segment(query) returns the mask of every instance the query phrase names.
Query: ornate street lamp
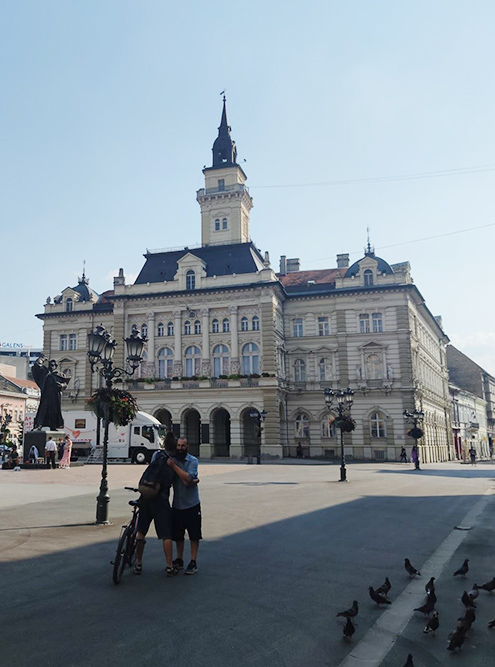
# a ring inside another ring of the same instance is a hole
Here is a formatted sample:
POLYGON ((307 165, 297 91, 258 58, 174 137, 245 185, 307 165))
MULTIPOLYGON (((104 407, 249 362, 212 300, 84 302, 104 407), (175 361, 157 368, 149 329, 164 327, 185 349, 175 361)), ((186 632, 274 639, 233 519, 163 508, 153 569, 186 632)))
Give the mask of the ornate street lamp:
POLYGON ((405 420, 413 423, 413 427, 406 434, 414 438, 415 443, 414 447, 417 455, 415 462, 415 469, 420 469, 420 463, 418 445, 418 441, 423 435, 423 431, 418 425, 418 423, 422 423, 424 418, 424 412, 415 408, 413 412, 404 409, 403 416, 405 420))
MULTIPOLYGON (((99 325, 94 332, 88 333, 88 356, 92 373, 97 373, 104 379, 106 388, 112 391, 114 378, 133 375, 142 361, 144 344, 147 342, 147 338, 141 336, 135 325, 130 334, 125 340, 127 355, 127 364, 126 368, 113 367, 113 358, 115 350, 117 344, 103 326, 99 325)), ((96 524, 108 524, 108 508, 109 500, 107 476, 108 448, 108 435, 111 416, 108 411, 104 420, 103 460, 100 490, 97 499, 96 524)))
POLYGON ((257 449, 257 464, 261 464, 261 442, 263 427, 262 425, 265 421, 267 413, 264 409, 260 412, 254 408, 249 414, 250 418, 251 418, 255 425, 257 438, 258 442, 257 449))
POLYGON ((335 426, 340 429, 341 460, 340 475, 340 482, 347 481, 344 447, 344 432, 349 432, 355 429, 355 424, 350 415, 350 410, 353 404, 353 397, 354 393, 350 388, 334 390, 327 387, 324 392, 325 403, 329 412, 332 410, 334 398, 336 401, 336 409, 338 414, 334 422, 335 426))

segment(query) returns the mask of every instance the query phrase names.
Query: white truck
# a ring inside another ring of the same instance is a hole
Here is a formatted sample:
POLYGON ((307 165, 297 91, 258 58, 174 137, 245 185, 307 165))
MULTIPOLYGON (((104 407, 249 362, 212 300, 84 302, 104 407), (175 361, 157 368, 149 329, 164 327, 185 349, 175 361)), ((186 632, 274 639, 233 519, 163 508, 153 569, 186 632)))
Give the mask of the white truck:
MULTIPOLYGON (((130 459, 132 463, 146 464, 150 461, 153 454, 156 450, 163 448, 164 438, 166 429, 156 418, 147 413, 138 411, 133 421, 126 426, 118 427, 113 424, 109 424, 108 459, 130 459)), ((88 456, 97 446, 97 417, 90 411, 63 411, 64 429, 73 442, 73 455, 81 457, 88 456)), ((99 446, 103 448, 104 430, 104 425, 101 421, 99 446)))

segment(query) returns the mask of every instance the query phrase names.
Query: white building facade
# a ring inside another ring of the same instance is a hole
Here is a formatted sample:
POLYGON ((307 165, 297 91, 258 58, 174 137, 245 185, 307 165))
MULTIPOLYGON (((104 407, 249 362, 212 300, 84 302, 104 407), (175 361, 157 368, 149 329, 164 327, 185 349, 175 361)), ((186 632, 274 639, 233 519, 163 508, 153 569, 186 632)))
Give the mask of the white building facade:
MULTIPOLYGON (((356 420, 356 431, 345 435, 345 455, 354 459, 397 460, 402 446, 411 447, 402 411, 420 408, 425 412, 424 437, 420 442, 424 462, 446 460, 452 456, 449 395, 445 356, 446 336, 411 279, 409 263, 391 266, 367 247, 362 259, 350 266, 346 254, 337 257, 337 268, 318 271, 300 271, 298 261, 281 258, 280 272, 274 273, 267 253, 262 254, 249 237, 249 216, 253 203, 246 185, 246 175, 236 161, 236 149, 230 133, 224 104, 219 134, 213 146, 213 165, 204 169, 205 187, 196 194, 201 210, 202 246, 146 252, 144 265, 135 283, 127 285, 123 269, 115 279, 113 289, 100 296, 91 290, 84 275, 75 288, 67 288, 53 300, 48 300, 40 317, 44 323, 44 350, 72 380, 65 399, 66 409, 82 409, 96 383, 86 358, 87 334, 100 323, 119 341, 136 325, 148 338, 145 361, 137 374, 127 383, 142 409, 152 413, 169 428, 189 438, 193 453, 206 457, 240 458, 259 453, 265 458, 294 455, 299 441, 309 457, 339 457, 339 440, 330 423, 324 400, 324 388, 351 387, 356 394, 351 416, 356 420), (261 438, 253 415, 266 411, 261 438)), ((123 366, 123 345, 117 347, 115 362, 123 366)))

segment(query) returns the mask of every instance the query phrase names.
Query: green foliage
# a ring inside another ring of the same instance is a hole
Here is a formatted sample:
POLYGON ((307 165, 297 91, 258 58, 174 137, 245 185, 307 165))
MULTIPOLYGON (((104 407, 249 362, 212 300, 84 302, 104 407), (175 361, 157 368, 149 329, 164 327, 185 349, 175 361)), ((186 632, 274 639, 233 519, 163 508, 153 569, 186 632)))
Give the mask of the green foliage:
POLYGON ((106 388, 102 388, 94 392, 87 403, 89 409, 98 417, 106 421, 113 423, 118 426, 125 426, 133 420, 138 409, 137 403, 134 397, 128 392, 124 390, 114 388, 110 389, 106 388))

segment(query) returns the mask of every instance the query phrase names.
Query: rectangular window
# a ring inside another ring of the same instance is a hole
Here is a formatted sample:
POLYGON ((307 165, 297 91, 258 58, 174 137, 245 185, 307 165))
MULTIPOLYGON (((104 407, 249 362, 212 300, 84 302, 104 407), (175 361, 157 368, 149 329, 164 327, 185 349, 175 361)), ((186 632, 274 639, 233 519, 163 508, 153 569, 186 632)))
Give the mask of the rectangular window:
POLYGON ((372 316, 372 325, 373 333, 382 332, 383 330, 383 326, 382 313, 373 313, 372 316))
POLYGON ((67 350, 68 340, 67 334, 64 334, 60 335, 60 349, 61 351, 65 351, 67 350))
POLYGON ((328 317, 318 317, 318 332, 319 336, 328 336, 329 334, 329 324, 328 317))
POLYGON ((293 336, 296 337, 303 337, 303 319, 301 318, 296 318, 292 320, 293 328, 293 336))
POLYGON ((75 419, 75 428, 78 429, 85 429, 86 427, 86 419, 75 419))
POLYGON ((218 190, 220 191, 224 191, 225 189, 225 180, 223 179, 218 179, 218 190))
POLYGON ((370 319, 369 314, 361 314, 359 317, 359 327, 360 333, 370 333, 370 319))
POLYGON ((76 350, 77 344, 77 338, 76 334, 69 334, 69 350, 76 350))

